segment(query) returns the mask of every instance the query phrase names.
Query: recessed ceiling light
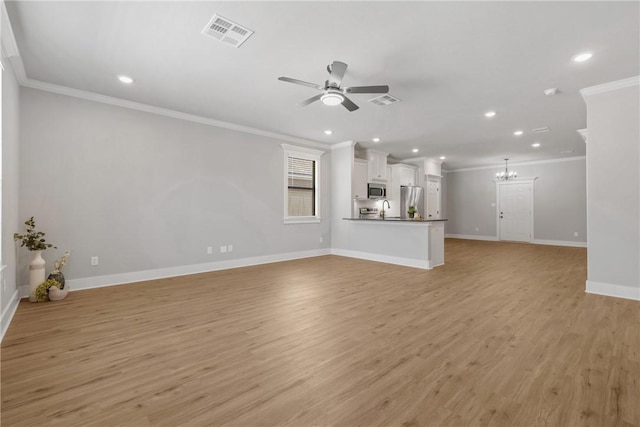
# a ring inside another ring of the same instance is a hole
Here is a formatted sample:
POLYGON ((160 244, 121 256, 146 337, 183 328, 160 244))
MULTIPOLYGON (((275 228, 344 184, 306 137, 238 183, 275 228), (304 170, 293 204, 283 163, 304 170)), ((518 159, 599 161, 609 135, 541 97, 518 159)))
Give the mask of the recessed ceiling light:
POLYGON ((531 147, 537 148, 541 146, 541 144, 537 142, 530 145, 533 146, 531 147))
POLYGON ((583 62, 588 60, 594 55, 590 52, 585 52, 574 55, 572 58, 572 61, 577 62, 583 62))
POLYGON ((325 130, 324 133, 326 135, 332 135, 333 131, 332 133, 332 130, 325 130))
POLYGON ((414 153, 416 153, 420 150, 416 148, 412 149, 413 154, 414 153))
POLYGON ((444 160, 447 158, 445 156, 441 156, 440 159, 440 160, 444 160))
POLYGON ((485 117, 490 118, 494 118, 492 117, 496 116, 496 112, 494 111, 489 111, 485 113, 484 112, 485 117))
POLYGON ((379 142, 380 142, 380 138, 376 137, 375 137, 371 140, 376 143, 379 142))
POLYGON ((118 75, 117 77, 119 81, 126 84, 130 84, 134 82, 133 78, 130 77, 125 75, 118 75))
POLYGON ((523 135, 523 131, 521 130, 516 130, 518 131, 514 131, 513 133, 515 136, 519 136, 523 135))

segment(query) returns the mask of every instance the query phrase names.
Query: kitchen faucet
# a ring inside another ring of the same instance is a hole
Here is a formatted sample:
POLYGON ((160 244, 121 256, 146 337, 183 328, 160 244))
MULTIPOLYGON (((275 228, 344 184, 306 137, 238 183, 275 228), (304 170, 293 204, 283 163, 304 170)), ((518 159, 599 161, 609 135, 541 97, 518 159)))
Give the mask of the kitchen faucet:
POLYGON ((385 217, 385 213, 384 206, 386 202, 388 208, 390 209, 390 203, 385 199, 382 203, 382 217, 383 221, 385 217))

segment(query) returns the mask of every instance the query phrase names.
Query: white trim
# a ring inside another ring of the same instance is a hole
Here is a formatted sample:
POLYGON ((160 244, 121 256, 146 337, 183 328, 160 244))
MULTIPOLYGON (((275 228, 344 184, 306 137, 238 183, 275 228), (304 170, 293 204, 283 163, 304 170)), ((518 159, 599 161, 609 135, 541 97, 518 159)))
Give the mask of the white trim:
POLYGON ((500 215, 501 205, 500 188, 505 185, 522 184, 530 184, 530 205, 531 209, 529 218, 530 234, 528 240, 518 241, 521 242, 532 243, 534 236, 534 228, 535 206, 535 181, 538 177, 533 177, 531 178, 519 178, 507 181, 495 181, 496 185, 496 223, 497 237, 499 241, 510 241, 512 240, 502 239, 501 234, 501 226, 500 215))
POLYGON ((316 223, 320 223, 321 221, 321 217, 319 216, 307 216, 305 217, 301 216, 299 217, 286 217, 283 219, 283 223, 286 224, 297 224, 316 223))
POLYGON ((543 245, 559 246, 574 247, 587 248, 587 242, 573 241, 546 240, 542 239, 534 239, 530 243, 534 244, 543 245))
POLYGON ((602 84, 588 87, 584 88, 579 91, 583 98, 594 95, 608 92, 638 85, 640 84, 640 76, 636 76, 628 78, 602 84))
POLYGON ((587 293, 606 296, 621 298, 640 301, 640 282, 637 287, 626 286, 613 284, 598 282, 587 280, 585 292, 587 293))
POLYGON ((319 160, 322 155, 325 154, 325 151, 317 150, 305 147, 295 146, 287 144, 281 144, 281 146, 284 150, 293 154, 302 156, 304 158, 310 158, 313 160, 319 160))
POLYGON ((136 282, 160 279, 229 269, 306 258, 331 254, 329 248, 320 249, 269 255, 215 262, 181 266, 117 274, 76 279, 67 279, 66 283, 71 291, 127 284, 136 282))
POLYGON ((27 77, 23 61, 20 55, 12 28, 8 19, 4 2, 0 1, 2 5, 2 29, 1 46, 2 50, 6 50, 18 81, 21 86, 106 104, 150 113, 211 126, 238 131, 280 140, 305 144, 321 148, 328 148, 329 144, 323 142, 308 140, 275 132, 267 131, 251 127, 182 112, 104 95, 31 79, 27 77))
POLYGON ((1 35, 0 33, 1 48, 3 56, 7 58, 15 57, 19 57, 20 55, 19 51, 8 15, 4 1, 0 1, 0 20, 1 18, 0 27, 1 35))
POLYGON ((414 259, 391 256, 357 251, 332 248, 331 250, 331 254, 341 256, 360 259, 391 264, 423 269, 432 269, 433 267, 430 261, 426 260, 414 259))
POLYGON ((334 144, 330 146, 331 150, 338 149, 340 148, 353 146, 357 143, 354 141, 350 140, 339 143, 335 144, 334 144))
POLYGON ((27 78, 24 82, 20 82, 23 86, 40 90, 92 101, 145 112, 216 127, 228 129, 285 141, 310 145, 323 148, 328 148, 327 144, 295 137, 287 135, 232 123, 164 108, 94 93, 72 88, 39 81, 27 78))
MULTIPOLYGON (((532 161, 522 162, 514 162, 509 165, 511 166, 523 166, 541 164, 554 163, 571 161, 584 160, 586 159, 586 156, 575 156, 573 157, 559 158, 543 160, 532 161)), ((458 172, 475 171, 476 170, 493 169, 497 167, 503 167, 503 164, 497 164, 489 166, 482 166, 466 168, 446 170, 443 169, 442 171, 447 173, 458 172)))
POLYGON ((578 129, 577 132, 578 132, 585 143, 585 144, 587 143, 588 135, 588 129, 586 128, 582 129, 578 129))
POLYGON ((18 304, 20 300, 19 295, 19 289, 16 289, 12 295, 10 302, 2 313, 0 320, 1 327, 0 334, 0 343, 4 337, 13 318, 17 310, 18 304))
POLYGON ((498 238, 496 236, 476 235, 472 235, 452 234, 445 234, 445 238, 463 239, 470 240, 494 241, 498 241, 498 238))

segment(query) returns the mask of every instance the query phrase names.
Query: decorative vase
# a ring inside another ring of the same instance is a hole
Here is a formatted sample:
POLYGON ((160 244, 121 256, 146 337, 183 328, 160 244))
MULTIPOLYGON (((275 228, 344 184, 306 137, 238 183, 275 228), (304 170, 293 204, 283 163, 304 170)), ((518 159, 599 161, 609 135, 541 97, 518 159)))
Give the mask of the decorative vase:
POLYGON ((58 289, 56 286, 52 286, 49 290, 49 299, 52 301, 56 301, 64 299, 67 295, 69 291, 69 287, 63 290, 58 289))
POLYGON ((65 283, 65 279, 63 274, 59 271, 54 271, 47 276, 47 280, 54 280, 60 283, 60 290, 64 289, 65 283))
POLYGON ((415 214, 413 213, 409 213, 408 216, 409 214, 409 218, 413 219, 415 214))
POLYGON ((29 293, 31 302, 35 300, 35 291, 38 286, 45 281, 45 267, 46 261, 42 257, 42 250, 37 250, 33 259, 29 266, 30 284, 30 289, 29 293))

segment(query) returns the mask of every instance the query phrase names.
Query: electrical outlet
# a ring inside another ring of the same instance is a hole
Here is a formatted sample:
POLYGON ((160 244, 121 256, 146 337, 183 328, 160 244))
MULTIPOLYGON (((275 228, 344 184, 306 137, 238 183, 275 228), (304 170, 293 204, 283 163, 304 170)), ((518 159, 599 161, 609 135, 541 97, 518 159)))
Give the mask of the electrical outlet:
POLYGON ((579 235, 579 233, 578 232, 574 232, 574 237, 578 237, 579 235))
POLYGON ((99 258, 98 256, 94 256, 92 257, 91 258, 91 266, 98 266, 99 264, 99 258))
POLYGON ((320 236, 319 241, 321 243, 323 243, 323 238, 324 237, 320 236))
POLYGON ((479 230, 478 226, 477 228, 476 226, 475 231, 478 232, 479 230))
POLYGON ((227 253, 227 246, 220 246, 220 253, 227 253))
POLYGON ((228 245, 228 252, 232 252, 233 250, 233 245, 228 245))
POLYGON ((3 293, 6 293, 7 289, 6 281, 3 277, 2 281, 2 285, 3 293))
POLYGON ((210 246, 208 246, 207 249, 207 254, 212 254, 213 252, 213 248, 210 246))

